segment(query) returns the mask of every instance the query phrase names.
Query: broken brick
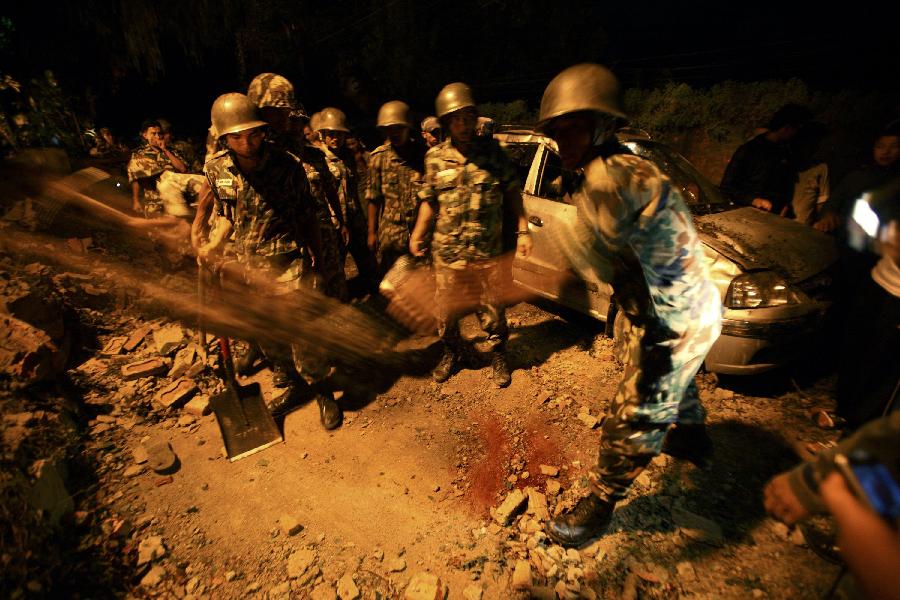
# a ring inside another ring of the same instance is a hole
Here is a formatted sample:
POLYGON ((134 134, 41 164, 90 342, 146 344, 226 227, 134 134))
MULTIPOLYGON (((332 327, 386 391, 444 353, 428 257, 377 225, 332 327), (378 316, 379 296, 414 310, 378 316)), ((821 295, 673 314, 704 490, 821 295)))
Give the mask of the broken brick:
POLYGON ((123 346, 123 350, 127 352, 133 352, 143 340, 151 331, 151 325, 143 325, 132 333, 128 338, 128 339, 123 346))
POLYGON ((122 376, 126 381, 135 379, 164 374, 167 370, 167 361, 160 358, 151 358, 130 363, 122 367, 122 376))
POLYGON ((184 410, 197 417, 209 415, 211 411, 209 404, 209 397, 205 395, 199 395, 194 397, 186 403, 184 410))
POLYGON ((197 392, 197 387, 194 382, 186 378, 182 378, 160 389, 155 398, 156 402, 167 408, 174 407, 179 407, 185 403, 193 393, 197 392))
POLYGON ((516 489, 509 493, 502 503, 494 511, 493 517, 499 524, 504 526, 508 525, 517 514, 522 511, 528 498, 522 490, 516 489))
POLYGON ((170 324, 154 331, 153 336, 154 343, 158 354, 164 356, 171 354, 183 344, 184 340, 184 332, 180 326, 176 324, 170 324))
POLYGON ((168 374, 168 377, 173 378, 178 378, 185 374, 193 365, 196 354, 196 346, 190 345, 178 351, 174 359, 172 367, 168 374))
POLYGON ((110 339, 104 346, 100 353, 101 355, 108 356, 114 356, 122 353, 125 344, 129 339, 125 336, 118 336, 110 339))

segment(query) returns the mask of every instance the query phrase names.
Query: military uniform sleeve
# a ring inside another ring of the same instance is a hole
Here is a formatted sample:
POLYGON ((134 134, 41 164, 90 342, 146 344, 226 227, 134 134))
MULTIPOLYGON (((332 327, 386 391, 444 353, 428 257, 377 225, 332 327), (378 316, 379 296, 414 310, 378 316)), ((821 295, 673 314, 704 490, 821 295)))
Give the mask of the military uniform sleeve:
POLYGON ((667 189, 657 168, 646 160, 631 155, 617 155, 607 160, 595 159, 585 170, 585 195, 586 205, 582 208, 601 245, 614 252, 625 246, 635 229, 641 225, 642 217, 650 217, 663 207, 667 199, 667 189))
POLYGON ((435 180, 438 169, 438 162, 434 158, 434 153, 431 151, 440 147, 439 145, 427 152, 425 158, 425 165, 424 169, 423 182, 418 191, 417 196, 420 202, 428 202, 433 208, 437 209, 436 204, 437 197, 435 189, 435 180))
POLYGON ((382 152, 374 152, 369 156, 368 165, 368 179, 365 196, 367 201, 377 203, 383 200, 382 183, 382 152))

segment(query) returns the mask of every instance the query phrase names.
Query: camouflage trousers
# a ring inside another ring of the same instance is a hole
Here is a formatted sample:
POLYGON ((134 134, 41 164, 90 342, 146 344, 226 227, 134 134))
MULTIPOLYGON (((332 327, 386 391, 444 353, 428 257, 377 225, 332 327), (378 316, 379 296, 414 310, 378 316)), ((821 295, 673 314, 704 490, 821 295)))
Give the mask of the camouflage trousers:
MULTIPOLYGON (((706 321, 691 326, 686 333, 678 334, 662 322, 651 320, 643 326, 634 322, 621 312, 615 322, 616 356, 624 365, 624 373, 603 425, 597 466, 590 477, 592 492, 603 500, 618 501, 626 495, 631 484, 653 457, 660 453, 667 431, 673 423, 703 424, 705 417, 694 378, 721 329, 720 317, 715 314, 706 321)), ((712 312, 721 310, 717 295, 712 312)))
MULTIPOLYGON (((293 369, 309 385, 317 384, 328 376, 330 369, 329 362, 325 355, 311 342, 305 340, 294 342, 288 346, 274 343, 260 343, 260 349, 273 366, 278 366, 289 372, 293 369)), ((257 272, 275 281, 274 296, 281 296, 298 293, 301 289, 302 259, 296 259, 286 269, 275 261, 269 264, 260 264, 257 272)))
POLYGON ((341 254, 344 261, 348 252, 352 256, 360 277, 365 280, 371 289, 376 289, 380 278, 378 272, 378 268, 375 256, 369 248, 367 242, 368 231, 366 222, 361 213, 354 211, 348 215, 347 224, 350 235, 349 243, 345 246, 341 244, 341 254))
POLYGON ((321 256, 317 257, 318 264, 316 269, 314 270, 308 257, 304 262, 304 277, 312 280, 313 287, 328 296, 342 301, 347 301, 349 297, 341 248, 340 234, 334 228, 330 220, 319 218, 319 226, 321 241, 321 256))
POLYGON ((486 263, 461 269, 454 269, 436 265, 435 274, 438 333, 445 345, 455 351, 459 351, 461 346, 459 320, 474 308, 482 330, 489 335, 487 343, 490 351, 504 352, 509 333, 504 305, 496 295, 501 288, 502 273, 497 261, 487 261, 486 263))
POLYGON ((382 276, 387 273, 396 261, 401 257, 409 253, 410 230, 405 224, 398 224, 382 220, 378 233, 378 249, 377 256, 379 271, 382 276))
POLYGON ((179 217, 187 217, 191 215, 190 202, 197 197, 205 179, 204 175, 184 173, 178 173, 171 171, 164 171, 160 176, 157 186, 157 192, 166 214, 179 217))

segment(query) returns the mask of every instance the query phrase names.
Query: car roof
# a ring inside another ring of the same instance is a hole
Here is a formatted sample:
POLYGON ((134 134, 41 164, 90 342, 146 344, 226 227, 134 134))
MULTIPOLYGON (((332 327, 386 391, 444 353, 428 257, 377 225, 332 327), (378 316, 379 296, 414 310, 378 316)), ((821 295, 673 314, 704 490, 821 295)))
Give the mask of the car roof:
MULTIPOLYGON (((492 136, 501 143, 542 143, 555 149, 556 145, 555 141, 548 137, 530 128, 514 126, 501 126, 499 131, 492 136)), ((635 141, 653 141, 652 137, 647 131, 637 128, 623 128, 617 132, 617 136, 620 142, 635 141)))

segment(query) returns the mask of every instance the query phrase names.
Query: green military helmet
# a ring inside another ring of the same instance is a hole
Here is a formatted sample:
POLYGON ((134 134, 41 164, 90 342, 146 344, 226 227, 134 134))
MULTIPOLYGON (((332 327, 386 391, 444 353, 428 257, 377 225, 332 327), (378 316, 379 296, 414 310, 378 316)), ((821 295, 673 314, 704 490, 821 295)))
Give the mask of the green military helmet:
POLYGON ((442 88, 435 100, 435 105, 437 117, 441 118, 453 112, 466 108, 476 106, 474 100, 471 88, 464 83, 458 82, 454 82, 449 84, 442 88))
POLYGON ((284 77, 273 73, 262 73, 253 78, 248 88, 247 97, 259 108, 271 107, 278 108, 287 108, 293 110, 297 108, 297 103, 295 98, 294 87, 291 82, 284 77))
POLYGON ((409 116, 410 106, 403 101, 395 100, 383 104, 379 110, 377 120, 377 127, 386 127, 394 125, 403 125, 412 129, 413 124, 409 116))
POLYGON ((619 82, 615 75, 607 68, 594 63, 583 63, 567 68, 551 80, 544 92, 540 107, 538 130, 544 129, 551 120, 563 115, 586 111, 604 113, 626 121, 629 120, 622 107, 619 82))
POLYGON ((227 93, 218 97, 213 104, 211 112, 211 121, 218 138, 229 134, 267 125, 264 121, 260 120, 256 107, 246 95, 238 93, 227 93))
POLYGON ((318 121, 317 126, 312 127, 317 131, 322 130, 337 131, 341 131, 349 133, 349 129, 346 124, 346 115, 339 109, 332 107, 327 107, 318 113, 318 121))

